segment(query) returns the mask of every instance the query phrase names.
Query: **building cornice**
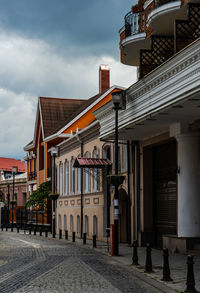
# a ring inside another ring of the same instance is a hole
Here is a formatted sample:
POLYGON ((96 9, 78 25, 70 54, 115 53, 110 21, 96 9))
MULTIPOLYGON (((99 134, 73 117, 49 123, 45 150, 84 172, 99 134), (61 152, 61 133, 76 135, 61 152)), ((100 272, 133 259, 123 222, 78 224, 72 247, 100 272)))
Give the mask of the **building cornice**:
MULTIPOLYGON (((200 76, 200 38, 179 52, 136 83, 129 87, 126 91, 126 110, 120 111, 119 114, 119 129, 125 128, 131 123, 138 123, 151 115, 171 107, 175 104, 187 100, 193 94, 199 92, 200 76)), ((114 133, 114 112, 112 102, 109 102, 102 108, 94 112, 96 117, 99 121, 101 126, 100 138, 105 138, 114 133)))

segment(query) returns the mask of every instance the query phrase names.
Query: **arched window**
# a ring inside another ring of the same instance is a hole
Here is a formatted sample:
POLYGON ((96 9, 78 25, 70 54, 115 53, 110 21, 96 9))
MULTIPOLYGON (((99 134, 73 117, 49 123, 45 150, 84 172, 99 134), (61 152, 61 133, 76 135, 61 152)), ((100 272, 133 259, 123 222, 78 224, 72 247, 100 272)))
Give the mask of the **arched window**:
POLYGON ((97 235, 98 233, 97 219, 97 217, 95 214, 93 217, 93 235, 97 235))
POLYGON ((68 216, 64 215, 64 231, 68 230, 67 229, 67 217, 68 216))
POLYGON ((73 157, 72 156, 71 163, 71 193, 74 193, 75 191, 75 174, 74 161, 75 161, 73 157))
POLYGON ((64 163, 60 162, 59 167, 59 193, 61 197, 63 194, 63 164, 64 163))
POLYGON ((61 216, 59 213, 59 218, 58 225, 60 227, 58 227, 60 231, 62 229, 62 225, 61 216))
MULTIPOLYGON (((99 172, 100 173, 98 168, 94 168, 93 171, 93 190, 95 191, 99 191, 100 187, 100 179, 99 174, 100 176, 99 172)), ((97 148, 95 146, 93 153, 93 158, 99 158, 99 152, 97 148)))
POLYGON ((70 231, 73 232, 73 215, 70 215, 70 231))
POLYGON ((87 215, 85 215, 85 233, 89 234, 89 219, 87 215))
MULTIPOLYGON (((90 190, 90 169, 88 168, 86 168, 84 169, 85 173, 85 192, 89 192, 90 190)), ((86 158, 90 158, 90 156, 89 152, 86 152, 85 155, 86 158)))
POLYGON ((77 215, 77 233, 80 233, 80 217, 81 216, 77 215))
POLYGON ((65 179, 64 177, 65 183, 65 191, 64 189, 65 195, 68 195, 69 193, 69 163, 66 159, 64 169, 65 179))
MULTIPOLYGON (((81 191, 81 168, 77 168, 77 193, 79 193, 80 195, 81 191)), ((77 156, 80 157, 80 155, 77 156)))

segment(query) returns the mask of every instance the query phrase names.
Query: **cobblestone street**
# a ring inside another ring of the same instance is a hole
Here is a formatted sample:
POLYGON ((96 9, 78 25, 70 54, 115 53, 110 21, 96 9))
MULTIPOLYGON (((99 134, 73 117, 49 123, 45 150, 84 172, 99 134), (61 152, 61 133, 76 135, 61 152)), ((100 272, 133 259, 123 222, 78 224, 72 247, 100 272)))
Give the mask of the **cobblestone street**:
POLYGON ((135 274, 130 266, 121 265, 116 262, 111 257, 101 254, 97 250, 86 247, 79 244, 74 244, 69 241, 61 241, 54 239, 37 236, 20 234, 8 232, 0 232, 0 293, 11 293, 40 292, 44 293, 75 292, 79 292, 106 293, 110 292, 114 293, 125 292, 147 292, 149 293, 166 292, 158 289, 153 283, 147 283, 145 279, 135 274))

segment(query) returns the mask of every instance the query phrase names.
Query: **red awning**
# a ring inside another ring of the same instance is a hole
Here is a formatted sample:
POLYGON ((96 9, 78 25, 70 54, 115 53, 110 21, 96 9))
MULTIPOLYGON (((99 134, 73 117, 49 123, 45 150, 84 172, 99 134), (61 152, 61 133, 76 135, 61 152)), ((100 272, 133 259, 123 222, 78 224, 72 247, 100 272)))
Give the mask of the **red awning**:
POLYGON ((88 158, 80 157, 75 159, 74 167, 79 168, 101 168, 113 165, 111 161, 107 159, 97 158, 88 158))

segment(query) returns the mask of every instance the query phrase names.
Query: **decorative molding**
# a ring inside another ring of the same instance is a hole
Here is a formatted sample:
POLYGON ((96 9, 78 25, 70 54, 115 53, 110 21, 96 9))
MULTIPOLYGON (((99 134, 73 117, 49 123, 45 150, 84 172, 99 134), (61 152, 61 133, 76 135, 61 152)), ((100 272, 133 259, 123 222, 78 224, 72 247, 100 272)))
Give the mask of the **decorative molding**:
POLYGON ((71 207, 72 206, 76 205, 75 204, 75 200, 70 200, 71 207))
POLYGON ((88 198, 85 199, 85 204, 90 204, 90 199, 88 198))
POLYGON ((93 198, 93 203, 95 204, 99 204, 99 198, 93 198))
POLYGON ((68 200, 65 200, 64 203, 65 206, 68 206, 68 200))
MULTIPOLYGON (((138 123, 153 114, 171 107, 176 103, 189 99, 190 95, 199 92, 200 74, 200 38, 173 56, 171 58, 134 84, 127 89, 126 94, 127 99, 126 104, 126 110, 119 111, 119 130, 125 128, 131 123, 138 123)), ((114 111, 112 108, 112 103, 110 102, 95 112, 95 116, 99 121, 101 126, 100 133, 100 138, 109 138, 114 132, 114 111)))

